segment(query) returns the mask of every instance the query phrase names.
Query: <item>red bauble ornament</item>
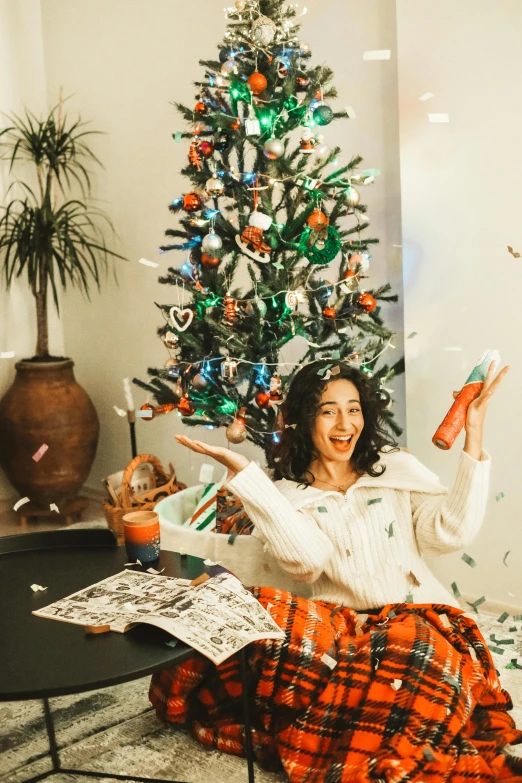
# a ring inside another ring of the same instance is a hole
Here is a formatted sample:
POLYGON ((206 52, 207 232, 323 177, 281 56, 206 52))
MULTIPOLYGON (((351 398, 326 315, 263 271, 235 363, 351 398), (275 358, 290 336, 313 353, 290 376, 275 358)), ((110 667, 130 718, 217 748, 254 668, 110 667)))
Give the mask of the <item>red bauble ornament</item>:
POLYGON ((267 85, 267 80, 264 75, 258 72, 253 72, 247 80, 247 83, 251 90, 254 95, 259 95, 266 89, 267 85))
POLYGON ((144 403, 140 408, 141 411, 150 411, 152 415, 149 417, 144 418, 144 420, 148 421, 152 420, 155 416, 155 407, 149 403, 144 403))
POLYGON ((357 301, 361 305, 365 312, 369 313, 374 311, 376 309, 377 303, 375 299, 371 294, 367 293, 362 293, 359 297, 357 301))
POLYGON ((348 268, 344 274, 343 277, 343 279, 347 279, 351 277, 355 276, 355 270, 350 268, 348 268))
POLYGON ((191 405, 189 399, 185 394, 179 401, 178 405, 178 409, 183 416, 190 416, 195 413, 195 409, 191 405))
POLYGON ((328 308, 323 309, 322 314, 324 318, 331 320, 335 319, 336 315, 336 313, 335 309, 331 307, 326 307, 328 308))
POLYGON ((241 126, 241 120, 238 118, 232 123, 231 128, 233 130, 238 130, 241 126))
POLYGON ((222 259, 216 257, 212 257, 206 253, 202 253, 201 258, 201 262, 202 266, 208 269, 212 269, 218 267, 222 259))
POLYGON ((315 209, 310 215, 307 220, 307 225, 313 229, 313 230, 320 231, 324 230, 329 224, 329 219, 320 209, 315 209))
POLYGON ((196 105, 195 106, 194 111, 198 113, 203 115, 208 113, 208 106, 204 103, 202 101, 198 101, 196 105))
POLYGON ((199 148, 200 153, 206 158, 212 157, 214 151, 214 147, 211 141, 205 140, 200 143, 199 148))
POLYGON ((268 408, 270 405, 270 392, 259 391, 255 396, 255 401, 257 405, 261 408, 268 408))
POLYGON ((305 91, 309 85, 310 81, 307 77, 299 76, 296 81, 296 90, 299 91, 305 91))
POLYGON ((198 194, 192 192, 184 195, 183 200, 183 207, 187 212, 191 212, 196 211, 202 208, 203 204, 202 200, 198 194))

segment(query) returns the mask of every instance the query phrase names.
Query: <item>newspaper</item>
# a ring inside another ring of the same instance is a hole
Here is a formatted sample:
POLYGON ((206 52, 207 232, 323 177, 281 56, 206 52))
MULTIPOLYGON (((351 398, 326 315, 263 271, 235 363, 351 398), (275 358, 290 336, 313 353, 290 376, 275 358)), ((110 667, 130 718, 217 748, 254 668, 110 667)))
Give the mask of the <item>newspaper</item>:
POLYGON ((194 587, 190 587, 190 580, 125 570, 41 609, 33 611, 33 615, 86 626, 110 626, 110 630, 123 633, 138 623, 148 623, 163 629, 201 653, 218 665, 251 642, 264 639, 285 639, 284 634, 269 614, 236 577, 228 573, 221 573, 194 587))

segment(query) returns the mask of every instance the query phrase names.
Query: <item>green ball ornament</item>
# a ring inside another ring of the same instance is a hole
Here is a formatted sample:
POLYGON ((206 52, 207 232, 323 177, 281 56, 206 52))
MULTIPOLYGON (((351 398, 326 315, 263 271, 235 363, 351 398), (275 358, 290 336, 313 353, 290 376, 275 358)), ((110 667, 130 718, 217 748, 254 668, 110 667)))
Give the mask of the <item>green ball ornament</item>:
POLYGON ((334 113, 330 107, 324 104, 323 104, 314 109, 313 116, 314 122, 318 125, 322 126, 330 124, 334 117, 334 113))

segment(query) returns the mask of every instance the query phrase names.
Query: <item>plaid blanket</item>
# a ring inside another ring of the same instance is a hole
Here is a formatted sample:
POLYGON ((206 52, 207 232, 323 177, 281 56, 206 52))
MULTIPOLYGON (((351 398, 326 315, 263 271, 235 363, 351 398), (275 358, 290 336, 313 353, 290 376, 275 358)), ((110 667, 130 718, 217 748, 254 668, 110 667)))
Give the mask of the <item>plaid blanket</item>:
MULTIPOLYGON (((255 587, 252 592, 286 633, 285 641, 264 641, 251 644, 248 652, 253 704, 253 743, 259 765, 270 771, 284 769, 291 783, 362 783, 381 780, 388 783, 522 781, 522 761, 501 750, 505 745, 522 743, 522 734, 508 713, 514 706, 508 693, 502 688, 490 652, 477 624, 460 610, 443 604, 390 604, 369 614, 310 600, 270 588, 255 587)), ((189 728, 193 736, 205 746, 245 756, 239 660, 236 655, 217 667, 199 653, 179 666, 153 675, 149 697, 161 721, 189 728)))

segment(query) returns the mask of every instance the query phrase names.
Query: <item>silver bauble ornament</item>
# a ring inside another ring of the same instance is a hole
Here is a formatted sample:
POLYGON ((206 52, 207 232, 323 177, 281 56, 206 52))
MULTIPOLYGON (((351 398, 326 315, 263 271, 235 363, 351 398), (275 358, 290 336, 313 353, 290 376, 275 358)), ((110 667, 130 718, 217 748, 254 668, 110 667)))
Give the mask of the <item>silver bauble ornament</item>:
POLYGON ((260 318, 263 319, 266 315, 267 310, 267 306, 265 302, 261 299, 257 297, 256 297, 254 301, 254 305, 258 313, 260 318))
POLYGON ((222 240, 217 234, 213 233, 209 233, 203 238, 202 242, 202 246, 203 250, 209 254, 214 253, 222 248, 222 240))
POLYGON ((268 17, 261 15, 253 23, 251 29, 251 38, 254 43, 261 47, 270 45, 274 39, 276 34, 276 25, 274 21, 268 17))
POLYGON ((241 443, 247 438, 247 433, 245 425, 242 421, 238 420, 229 425, 226 430, 226 436, 228 440, 232 443, 237 444, 241 443))
POLYGON ((299 45, 301 55, 305 55, 309 53, 310 52, 310 48, 308 44, 303 42, 299 45))
POLYGON ((344 203, 350 207, 354 207, 358 205, 360 201, 360 193, 352 185, 345 191, 344 198, 344 203))
POLYGON ((328 157, 331 151, 327 144, 325 143, 323 134, 316 134, 316 144, 314 149, 315 155, 319 160, 326 160, 328 157))
POLYGON ((227 60, 222 64, 221 69, 221 73, 226 76, 227 76, 235 72, 236 68, 236 64, 234 60, 227 60))
POLYGON ((222 180, 218 176, 216 172, 212 177, 207 180, 205 187, 208 194, 214 197, 218 196, 224 192, 225 186, 222 180))
POLYGON ((284 152, 284 146, 281 140, 274 138, 269 138, 265 143, 263 148, 265 156, 270 159, 274 160, 282 156, 284 152))
POLYGON ((204 391, 208 385, 208 381, 202 373, 197 373, 192 380, 192 387, 198 391, 204 391))

